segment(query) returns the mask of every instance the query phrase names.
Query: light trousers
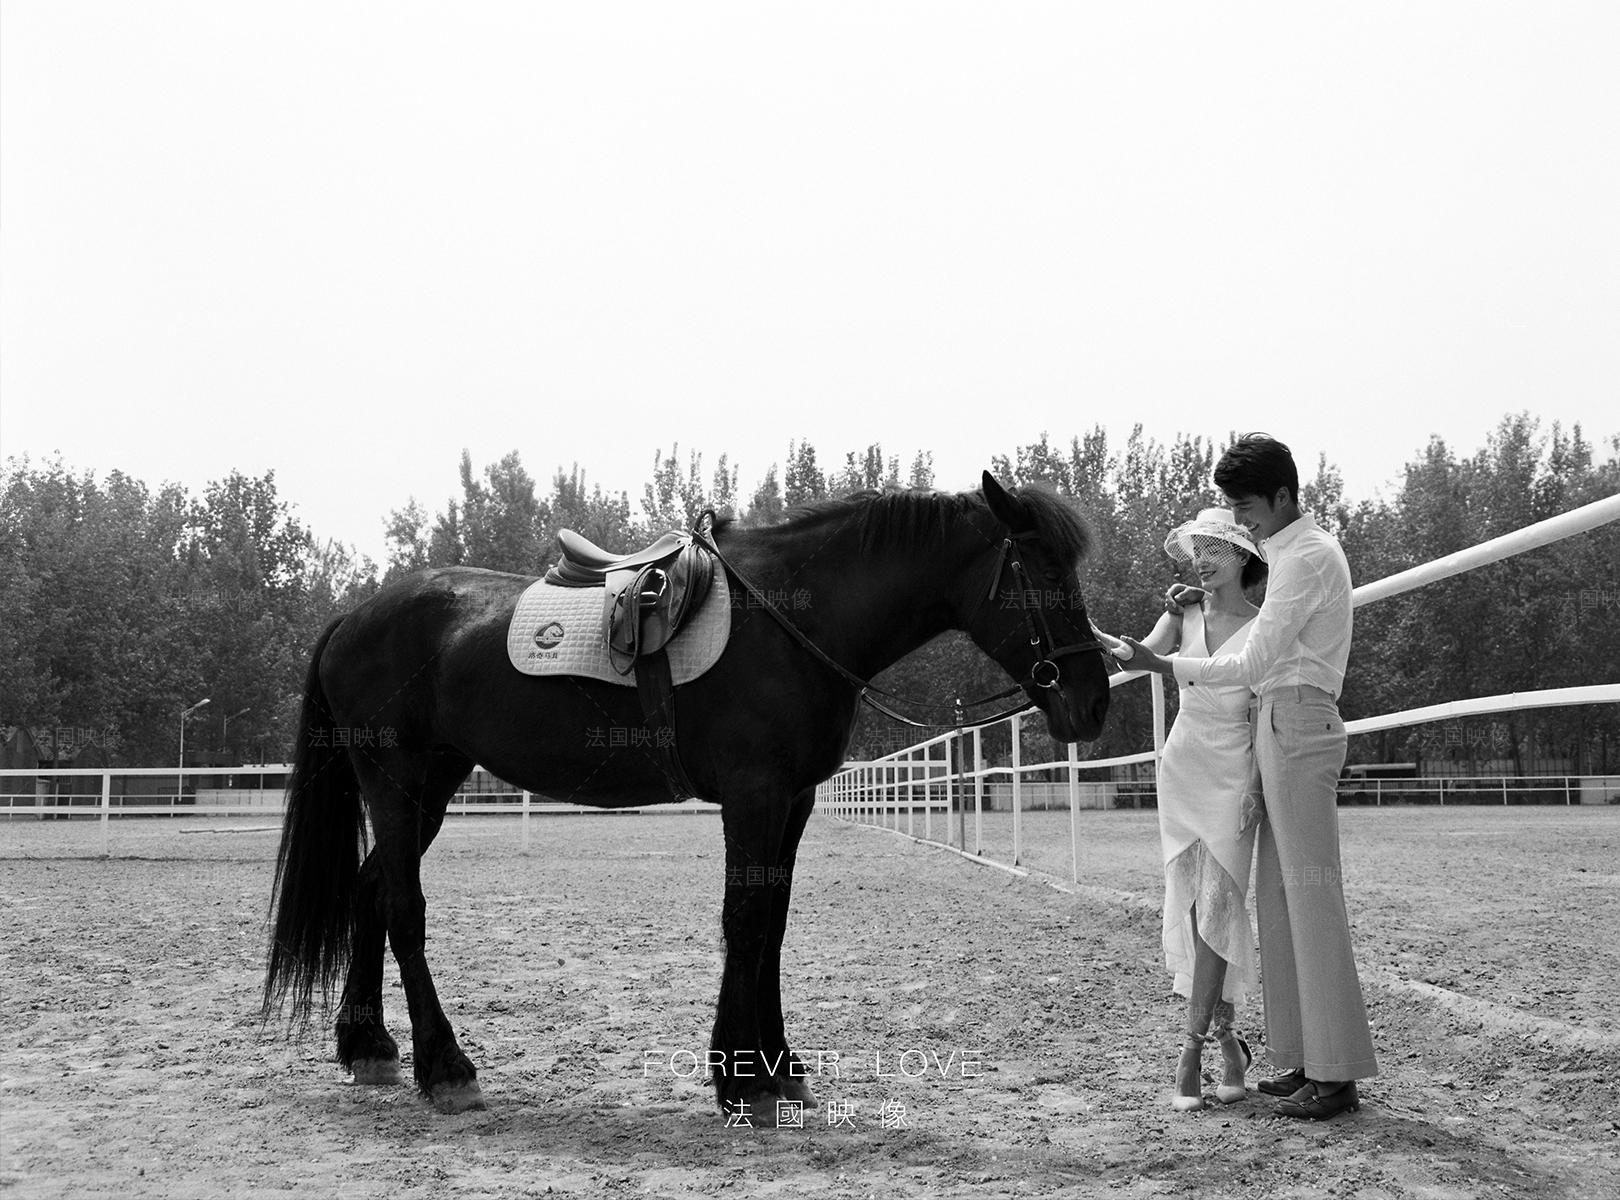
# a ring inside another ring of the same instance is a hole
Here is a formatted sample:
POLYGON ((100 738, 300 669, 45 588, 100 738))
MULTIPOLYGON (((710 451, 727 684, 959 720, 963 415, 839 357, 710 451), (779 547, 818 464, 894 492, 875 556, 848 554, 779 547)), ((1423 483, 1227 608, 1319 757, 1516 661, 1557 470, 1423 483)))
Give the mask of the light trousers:
POLYGON ((1288 688, 1260 697, 1254 745, 1267 809, 1257 837, 1256 908, 1269 1058, 1282 1070, 1301 1068, 1308 1078, 1325 1082, 1360 1079, 1378 1072, 1352 947, 1342 886, 1336 787, 1346 754, 1347 737, 1334 700, 1318 688, 1288 688))

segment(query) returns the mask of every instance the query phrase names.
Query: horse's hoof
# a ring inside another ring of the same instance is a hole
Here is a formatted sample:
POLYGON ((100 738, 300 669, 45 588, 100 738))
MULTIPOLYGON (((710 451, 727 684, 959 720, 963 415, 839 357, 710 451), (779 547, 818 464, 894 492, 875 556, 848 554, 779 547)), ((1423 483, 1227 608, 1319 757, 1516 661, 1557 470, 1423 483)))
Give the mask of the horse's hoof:
POLYGON ((354 1083, 361 1085, 387 1085, 401 1082, 400 1066, 397 1059, 360 1059, 352 1062, 351 1069, 354 1083))
POLYGON ((780 1097, 783 1101, 800 1103, 807 1109, 817 1108, 819 1103, 806 1078, 800 1076, 786 1075, 778 1078, 780 1097))
POLYGON ((739 1119, 739 1125, 745 1118, 747 1123, 768 1122, 773 1118, 778 1097, 774 1093, 758 1091, 751 1092, 720 1100, 720 1111, 729 1118, 739 1119))
POLYGON ((748 1117, 754 1122, 764 1121, 769 1124, 777 1118, 779 1105, 795 1102, 810 1110, 819 1105, 804 1078, 777 1076, 764 1081, 756 1080, 744 1085, 722 1090, 717 1097, 721 1111, 729 1117, 748 1117))
POLYGON ((478 1084, 474 1080, 461 1084, 441 1084, 433 1089, 431 1100, 435 1108, 440 1112, 448 1115, 471 1111, 485 1110, 487 1106, 483 1098, 478 1084))

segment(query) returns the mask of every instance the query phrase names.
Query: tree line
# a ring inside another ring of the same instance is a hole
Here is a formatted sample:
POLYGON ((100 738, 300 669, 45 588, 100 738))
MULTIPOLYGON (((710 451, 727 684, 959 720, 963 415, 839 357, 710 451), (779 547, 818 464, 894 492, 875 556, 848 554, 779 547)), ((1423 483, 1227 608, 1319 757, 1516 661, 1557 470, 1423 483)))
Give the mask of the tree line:
MULTIPOLYGON (((557 529, 572 528, 608 548, 627 548, 668 528, 690 528, 708 507, 752 525, 772 525, 801 505, 859 490, 934 486, 931 455, 922 451, 903 461, 875 444, 824 466, 811 442, 796 441, 747 496, 726 454, 705 471, 701 453, 657 450, 639 500, 589 484, 577 464, 541 489, 515 450, 479 471, 463 451, 456 491, 432 513, 414 497, 386 517, 387 561, 381 565, 308 529, 278 491, 273 472, 253 478, 234 471, 193 495, 174 483, 155 489, 116 470, 101 479, 56 461, 8 460, 0 484, 0 726, 31 727, 66 750, 98 743, 118 765, 159 765, 174 760, 180 712, 206 696, 212 702, 188 724, 187 745, 253 761, 283 761, 290 750, 309 652, 322 626, 396 576, 431 566, 463 564, 534 574, 550 563, 557 529)), ((1620 653, 1620 530, 1610 526, 1359 611, 1342 710, 1351 718, 1469 696, 1610 681, 1620 653)), ((1581 434, 1521 413, 1504 417, 1482 447, 1466 456, 1434 437, 1409 460, 1393 494, 1346 502, 1341 474, 1324 454, 1302 476, 1302 503, 1342 539, 1357 583, 1371 581, 1620 491, 1620 438, 1599 453, 1581 434)), ((1094 527, 1098 549, 1081 574, 1090 615, 1105 629, 1144 634, 1155 619, 1172 567, 1161 549, 1166 530, 1213 502, 1211 471, 1226 442, 1189 434, 1161 443, 1137 428, 1118 441, 1100 426, 1060 444, 1046 436, 987 463, 1006 484, 1043 484, 1070 498, 1094 527)), ((1522 771, 1559 763, 1599 773, 1620 756, 1620 730, 1612 705, 1416 727, 1356 740, 1351 761, 1510 762, 1522 771)), ((999 691, 1007 680, 963 635, 948 634, 895 665, 876 682, 891 691, 932 702, 999 691)), ((1116 688, 1108 728, 1086 757, 1126 755, 1151 745, 1152 718, 1145 683, 1116 688)), ((851 744, 851 758, 877 756, 927 734, 865 712, 851 744)), ((1026 762, 1061 756, 1036 722, 1027 722, 1026 762)), ((917 718, 944 720, 941 710, 918 704, 917 718)), ((1005 751, 1005 731, 994 731, 987 751, 1005 751)))

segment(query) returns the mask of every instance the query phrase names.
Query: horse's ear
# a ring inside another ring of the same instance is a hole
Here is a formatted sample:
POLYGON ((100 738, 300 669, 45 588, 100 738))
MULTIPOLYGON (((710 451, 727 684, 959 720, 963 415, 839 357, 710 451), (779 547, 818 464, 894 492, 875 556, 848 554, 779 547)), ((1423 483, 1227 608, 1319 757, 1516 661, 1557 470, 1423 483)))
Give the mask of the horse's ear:
POLYGON ((1008 492, 987 469, 982 476, 982 489, 992 513, 1010 528, 1021 532, 1031 524, 1023 503, 1008 492))

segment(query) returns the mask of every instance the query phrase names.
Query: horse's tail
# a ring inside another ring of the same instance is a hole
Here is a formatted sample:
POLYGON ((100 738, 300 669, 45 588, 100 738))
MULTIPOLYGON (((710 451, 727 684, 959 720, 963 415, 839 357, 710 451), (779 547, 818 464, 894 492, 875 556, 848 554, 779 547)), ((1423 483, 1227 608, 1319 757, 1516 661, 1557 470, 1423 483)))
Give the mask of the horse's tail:
POLYGON ((320 664, 328 643, 342 620, 341 616, 328 625, 317 642, 307 676, 292 774, 287 787, 284 821, 272 892, 274 916, 261 1011, 266 1020, 291 996, 295 1024, 308 1020, 317 983, 327 1004, 350 955, 354 923, 353 900, 365 835, 365 819, 358 780, 347 752, 333 735, 334 721, 320 678, 320 664))

